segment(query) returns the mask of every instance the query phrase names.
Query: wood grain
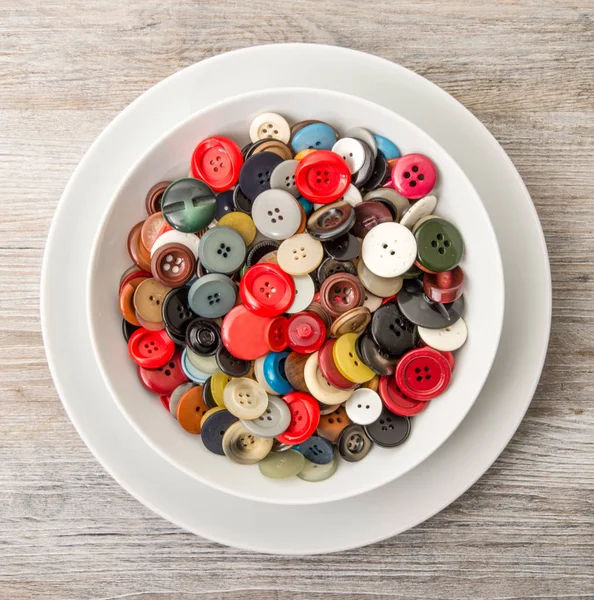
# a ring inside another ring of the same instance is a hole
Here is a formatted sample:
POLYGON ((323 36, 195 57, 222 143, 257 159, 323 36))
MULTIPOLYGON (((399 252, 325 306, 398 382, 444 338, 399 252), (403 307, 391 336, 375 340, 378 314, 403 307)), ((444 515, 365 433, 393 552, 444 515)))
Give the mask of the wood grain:
POLYGON ((438 598, 447 599, 594 598, 593 498, 594 296, 594 5, 584 0, 439 1, 347 3, 336 0, 279 2, 114 0, 100 2, 4 0, 0 3, 0 336, 0 598, 119 598, 284 599, 438 598), (530 410, 513 441, 485 476, 448 509, 411 531, 383 543, 360 550, 316 558, 264 557, 219 546, 185 533, 149 512, 119 487, 92 458, 66 417, 52 384, 42 346, 38 313, 39 272, 46 233, 60 193, 87 147, 118 112, 143 91, 180 68, 217 53, 256 43, 306 41, 348 46, 389 58, 426 76, 460 100, 488 126, 515 162, 534 199, 546 235, 554 281, 553 331, 546 368, 530 410))

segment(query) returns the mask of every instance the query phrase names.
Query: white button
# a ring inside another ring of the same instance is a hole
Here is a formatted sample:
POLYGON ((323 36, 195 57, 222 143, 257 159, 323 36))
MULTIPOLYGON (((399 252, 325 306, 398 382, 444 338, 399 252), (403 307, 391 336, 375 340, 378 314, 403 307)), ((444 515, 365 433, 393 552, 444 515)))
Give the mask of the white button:
POLYGON ((270 179, 271 188, 276 189, 282 189, 288 192, 297 198, 300 194, 295 184, 295 171, 300 161, 292 160, 286 160, 276 166, 272 172, 270 179))
POLYGON ((382 298, 390 297, 398 293, 402 287, 404 278, 400 277, 386 278, 378 276, 371 272, 366 266, 363 260, 359 260, 357 267, 357 273, 361 282, 366 289, 373 294, 382 298))
POLYGON ((324 256, 324 250, 322 244, 306 233, 302 233, 293 236, 283 241, 279 247, 277 253, 277 258, 279 266, 287 273, 291 275, 305 275, 314 271, 320 264, 324 256))
POLYGON ((254 375, 257 381, 267 393, 276 396, 280 395, 273 390, 268 384, 264 376, 263 369, 264 361, 267 355, 259 358, 254 361, 254 375))
POLYGON ((439 218, 441 218, 436 215, 431 214, 433 215, 428 215, 419 219, 419 220, 413 225, 412 230, 413 235, 421 225, 425 222, 432 219, 439 218))
POLYGON ((368 232, 363 241, 361 256, 367 268, 375 274, 381 277, 390 278, 399 276, 406 272, 414 263, 417 253, 417 244, 414 236, 405 226, 395 223, 390 222, 379 224, 368 232))
POLYGON ((315 294, 315 286, 312 278, 308 275, 304 275, 302 276, 292 276, 295 286, 295 297, 293 302, 290 307, 286 311, 287 313, 292 314, 304 311, 311 303, 315 294))
POLYGON ((191 350, 188 346, 186 349, 187 358, 194 367, 203 373, 211 375, 222 372, 221 371, 216 361, 216 356, 206 356, 200 355, 191 350))
POLYGON ((331 405, 341 404, 349 399, 353 393, 353 390, 341 390, 331 385, 323 376, 319 369, 318 352, 311 354, 306 363, 304 370, 304 377, 307 387, 316 400, 324 404, 331 405))
POLYGON ((338 201, 345 201, 354 207, 362 202, 363 200, 361 193, 358 188, 357 188, 352 184, 350 184, 345 193, 338 201))
POLYGON ((366 193, 363 199, 363 201, 381 198, 388 201, 393 205, 396 211, 396 221, 399 222, 404 211, 408 209, 410 205, 410 201, 406 198, 402 196, 395 190, 391 188, 379 188, 366 193))
POLYGON ((467 338, 467 327, 463 318, 461 318, 453 324, 441 329, 430 329, 422 327, 418 327, 419 337, 429 346, 440 351, 454 351, 460 348, 465 342, 467 338))
POLYGON ((263 192, 256 197, 252 207, 252 217, 257 228, 262 234, 273 240, 283 240, 292 236, 298 229, 301 223, 301 210, 297 201, 290 193, 279 189, 271 189, 263 192))
POLYGON ((251 123, 249 132, 251 141, 256 142, 262 139, 276 139, 281 141, 286 144, 289 142, 291 134, 290 127, 285 118, 275 113, 263 113, 256 117, 251 123))
POLYGON ((223 394, 225 406, 230 413, 241 419, 256 419, 264 413, 268 405, 268 395, 264 389, 257 383, 251 379, 243 377, 233 379, 225 386, 223 394))
POLYGON ((365 161, 365 150, 361 142, 353 138, 346 137, 339 139, 333 147, 332 151, 342 157, 346 162, 351 174, 357 173, 363 166, 365 161))
POLYGON ((433 195, 429 195, 420 199, 410 206, 410 207, 403 215, 399 222, 401 225, 411 230, 415 224, 421 219, 431 214, 435 208, 437 203, 437 198, 433 195))
POLYGON ((377 144, 374 137, 368 130, 361 127, 355 127, 346 132, 346 137, 354 138, 360 140, 364 142, 368 145, 372 152, 374 161, 377 156, 378 151, 377 148, 377 144))
POLYGON ((198 251, 200 239, 195 233, 185 233, 175 230, 171 230, 162 234, 156 239, 151 248, 151 256, 162 246, 169 243, 178 243, 184 245, 193 253, 196 258, 198 258, 198 251))
POLYGON ((382 412, 383 406, 380 396, 374 391, 368 388, 361 388, 356 390, 345 404, 345 408, 347 415, 353 423, 361 425, 368 425, 375 422, 380 416, 382 412))

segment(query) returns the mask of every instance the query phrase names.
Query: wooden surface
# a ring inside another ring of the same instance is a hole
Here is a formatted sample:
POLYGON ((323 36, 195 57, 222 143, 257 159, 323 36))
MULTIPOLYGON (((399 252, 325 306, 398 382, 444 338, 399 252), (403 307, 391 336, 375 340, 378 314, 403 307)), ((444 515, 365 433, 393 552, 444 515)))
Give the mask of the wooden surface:
POLYGON ((498 2, 431 0, 416 2, 273 1, 129 0, 0 0, 0 520, 0 598, 129 598, 277 599, 444 598, 451 599, 594 598, 593 497, 594 291, 594 8, 591 0, 538 0, 498 2), (423 74, 459 99, 489 127, 515 162, 535 201, 548 242, 554 281, 553 333, 544 375, 527 416, 509 447, 481 480, 448 509, 410 532, 364 550, 308 559, 265 557, 221 547, 190 535, 154 515, 123 491, 91 456, 66 417, 51 381, 42 347, 38 311, 39 272, 46 233, 59 196, 85 150, 111 119, 140 93, 178 69, 222 51, 276 41, 307 41, 342 45, 381 55, 423 74))

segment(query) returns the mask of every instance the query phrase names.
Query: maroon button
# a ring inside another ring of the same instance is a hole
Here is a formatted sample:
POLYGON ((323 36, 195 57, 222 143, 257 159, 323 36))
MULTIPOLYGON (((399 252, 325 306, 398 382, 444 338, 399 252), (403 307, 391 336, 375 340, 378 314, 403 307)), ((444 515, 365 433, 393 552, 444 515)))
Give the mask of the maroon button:
POLYGON ((352 309, 363 305, 365 297, 365 291, 359 280, 354 276, 347 273, 336 273, 325 280, 320 289, 320 299, 324 308, 335 318, 352 309))
POLYGON ((451 368, 447 359, 439 352, 429 347, 412 349, 400 359, 395 371, 396 382, 402 393, 412 399, 427 401, 439 395, 448 387, 451 376, 451 368))
POLYGON ((181 366, 181 349, 177 349, 169 362, 163 366, 157 369, 148 369, 138 366, 138 375, 140 380, 147 389, 155 394, 164 395, 170 395, 176 387, 189 380, 184 373, 181 366))
POLYGON ((380 223, 391 222, 394 220, 390 211, 386 206, 379 202, 372 200, 368 200, 362 202, 355 206, 355 223, 350 231, 355 237, 364 238, 369 231, 380 223))
POLYGON ((318 353, 318 363, 321 374, 330 384, 339 389, 347 390, 356 388, 357 384, 348 380, 338 371, 333 358, 333 347, 336 342, 335 338, 329 339, 323 344, 318 353))
POLYGON ((430 193, 436 183, 437 175, 437 171, 435 166, 431 159, 426 156, 421 154, 414 153, 402 156, 393 167, 391 178, 394 188, 398 192, 403 196, 409 199, 414 200, 420 199, 430 193))
POLYGON ((462 295, 464 286, 464 273, 460 267, 456 267, 452 270, 436 273, 431 273, 425 272, 423 280, 423 286, 425 295, 430 299, 436 302, 443 303, 450 303, 456 300, 462 295))
POLYGON ((161 211, 161 202, 164 191, 167 189, 172 182, 170 181, 163 181, 156 184, 148 191, 145 202, 146 211, 149 216, 156 213, 161 211))
POLYGON ((425 401, 413 400, 404 395, 396 383, 394 376, 380 377, 378 392, 385 407, 394 414, 401 416, 414 416, 425 410, 429 403, 425 401))
POLYGON ((288 322, 288 330, 287 334, 289 347, 296 352, 303 354, 311 354, 320 348, 326 338, 326 328, 322 319, 317 315, 307 312, 303 312, 293 315, 288 322))
POLYGON ((181 287, 193 278, 196 270, 196 259, 192 251, 185 245, 178 243, 169 243, 163 245, 154 252, 151 261, 151 270, 155 279, 164 286, 173 288, 177 287, 181 287))

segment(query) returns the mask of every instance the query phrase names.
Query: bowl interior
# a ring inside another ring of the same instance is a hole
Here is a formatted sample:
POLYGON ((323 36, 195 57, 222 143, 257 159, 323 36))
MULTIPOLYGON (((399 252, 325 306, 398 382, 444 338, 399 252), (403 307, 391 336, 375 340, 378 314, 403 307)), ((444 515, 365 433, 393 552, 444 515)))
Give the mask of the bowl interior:
POLYGON ((265 502, 289 504, 308 504, 332 501, 363 493, 397 478, 417 465, 433 452, 451 435, 475 401, 486 379, 497 349, 503 318, 503 274, 497 242, 486 212, 475 190, 458 165, 431 137, 399 115, 368 101, 341 93, 310 88, 282 88, 240 95, 209 107, 186 120, 151 147, 128 174, 108 207, 95 240, 88 282, 88 309, 93 347, 101 371, 116 402, 127 418, 148 443, 171 463, 202 482, 234 495, 265 502), (132 226, 145 218, 144 199, 147 191, 156 181, 176 179, 187 175, 192 152, 198 142, 211 135, 224 135, 233 139, 241 146, 248 142, 249 123, 258 114, 269 111, 281 113, 291 124, 303 119, 317 119, 330 123, 343 135, 350 127, 361 126, 392 139, 403 153, 420 152, 430 157, 438 167, 439 177, 434 193, 438 196, 437 214, 453 221, 465 239, 466 251, 461 265, 466 274, 465 291, 466 309, 464 317, 470 330, 467 342, 456 354, 456 363, 449 388, 422 413, 412 419, 411 435, 403 446, 390 449, 375 447, 363 461, 356 463, 341 462, 337 473, 327 481, 312 485, 297 478, 277 481, 263 477, 256 466, 241 466, 207 451, 198 436, 187 434, 163 408, 157 397, 145 390, 137 378, 135 366, 129 358, 121 332, 121 317, 116 303, 120 275, 131 263, 126 248, 127 235, 132 226))

